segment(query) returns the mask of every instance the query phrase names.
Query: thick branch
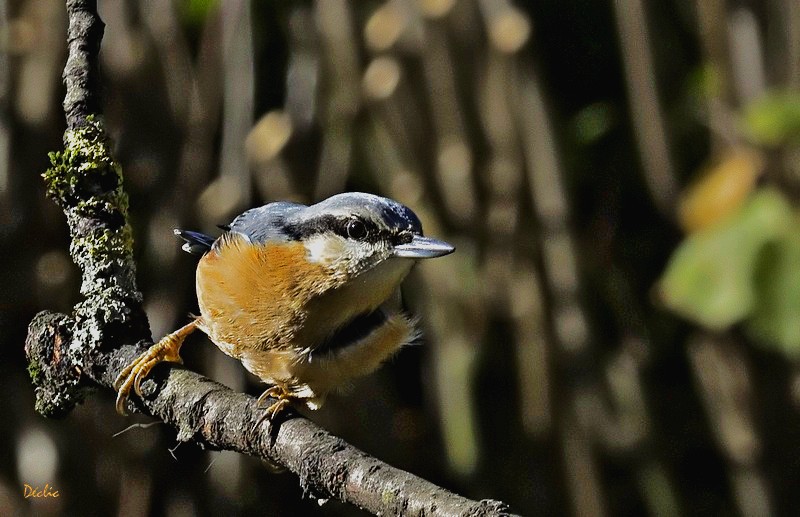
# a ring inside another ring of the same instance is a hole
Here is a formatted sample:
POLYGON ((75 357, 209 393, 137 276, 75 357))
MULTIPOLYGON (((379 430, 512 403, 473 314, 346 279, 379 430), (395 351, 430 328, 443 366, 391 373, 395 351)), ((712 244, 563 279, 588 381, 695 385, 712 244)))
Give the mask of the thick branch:
MULTIPOLYGON (((127 218, 127 198, 123 190, 121 169, 111 156, 110 146, 99 116, 97 60, 103 29, 94 1, 68 0, 69 28, 69 57, 63 74, 67 90, 64 106, 68 122, 64 151, 50 155, 53 166, 44 174, 50 196, 64 209, 71 236, 70 253, 81 271, 83 300, 70 316, 42 311, 30 324, 26 346, 31 376, 36 387, 37 410, 48 417, 67 414, 85 395, 87 387, 112 387, 118 372, 152 343, 135 278, 131 231, 127 218)), ((320 498, 334 497, 378 514, 431 515, 506 515, 507 507, 498 501, 470 501, 367 455, 300 416, 291 418, 272 429, 268 422, 255 426, 262 414, 252 397, 234 392, 195 373, 176 367, 160 366, 143 384, 145 399, 139 407, 146 413, 159 418, 177 428, 179 441, 191 440, 204 447, 237 451, 280 463, 299 476, 302 487, 320 498)))

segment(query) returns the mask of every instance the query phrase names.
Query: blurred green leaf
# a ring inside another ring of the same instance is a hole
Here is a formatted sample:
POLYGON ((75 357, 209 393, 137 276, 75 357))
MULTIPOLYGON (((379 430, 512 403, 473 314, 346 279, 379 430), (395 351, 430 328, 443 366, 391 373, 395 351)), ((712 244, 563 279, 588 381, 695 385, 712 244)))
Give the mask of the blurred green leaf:
POLYGON ((756 279, 758 301, 751 316, 746 326, 758 343, 768 346, 777 346, 784 353, 795 358, 800 357, 800 230, 799 221, 795 220, 794 229, 787 234, 785 238, 779 240, 765 249, 759 261, 756 279))
POLYGON ((184 23, 191 26, 202 26, 205 22, 207 18, 218 6, 218 0, 184 0, 181 4, 181 12, 184 23))
POLYGON ((781 145, 787 142, 800 142, 800 92, 783 91, 770 93, 750 103, 744 110, 743 122, 745 130, 756 143, 773 147, 781 145))
POLYGON ((573 121, 576 137, 581 144, 588 145, 593 143, 600 139, 610 131, 615 123, 612 106, 608 103, 600 102, 596 102, 585 107, 576 114, 573 121))
POLYGON ((742 320, 755 310, 758 294, 756 275, 760 255, 767 245, 782 238, 789 232, 792 222, 792 214, 788 203, 779 192, 771 189, 763 189, 753 194, 736 213, 710 228, 688 236, 674 253, 660 282, 660 294, 667 307, 687 318, 712 329, 722 329, 742 320))
POLYGON ((718 69, 710 63, 706 63, 696 69, 689 77, 688 85, 690 94, 701 99, 708 99, 718 97, 722 94, 723 90, 722 81, 718 69))

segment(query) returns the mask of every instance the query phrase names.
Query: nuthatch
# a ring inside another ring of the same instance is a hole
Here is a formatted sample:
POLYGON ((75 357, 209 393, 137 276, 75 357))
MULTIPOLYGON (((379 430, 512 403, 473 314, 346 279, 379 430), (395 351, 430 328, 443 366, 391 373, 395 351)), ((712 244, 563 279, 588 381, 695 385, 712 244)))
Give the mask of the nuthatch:
POLYGON ((343 193, 310 206, 286 202, 272 203, 241 213, 217 239, 195 232, 176 230, 176 234, 186 241, 182 249, 201 256, 196 273, 196 290, 201 316, 165 337, 123 370, 115 382, 118 387, 117 410, 123 414, 131 387, 141 397, 140 383, 155 365, 162 361, 183 362, 178 352, 186 336, 196 329, 202 330, 221 351, 241 361, 245 368, 271 386, 259 397, 259 404, 271 396, 278 399, 264 413, 270 419, 292 401, 300 401, 312 410, 320 407, 329 391, 353 379, 372 372, 393 353, 416 337, 415 325, 399 308, 399 286, 417 259, 435 258, 455 251, 453 245, 423 236, 420 220, 409 208, 393 200, 365 193, 343 193))

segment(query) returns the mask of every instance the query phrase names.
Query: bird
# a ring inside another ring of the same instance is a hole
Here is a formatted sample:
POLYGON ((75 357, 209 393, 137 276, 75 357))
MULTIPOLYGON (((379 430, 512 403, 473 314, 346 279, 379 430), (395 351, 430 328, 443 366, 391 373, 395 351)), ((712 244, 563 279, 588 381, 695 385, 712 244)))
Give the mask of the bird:
POLYGON ((173 232, 184 241, 182 249, 200 257, 196 271, 196 293, 200 314, 187 324, 164 337, 122 370, 114 383, 117 390, 116 410, 124 416, 131 389, 142 399, 141 383, 159 362, 183 363, 179 351, 186 337, 199 328, 222 352, 240 361, 245 368, 269 386, 258 399, 258 405, 266 409, 263 417, 271 420, 289 405, 296 404, 318 410, 332 391, 376 370, 386 359, 418 337, 416 321, 401 309, 399 286, 417 261, 451 254, 456 248, 444 241, 424 236, 420 220, 410 208, 392 199, 357 191, 334 195, 311 206, 285 201, 274 202, 242 212, 228 225, 219 226, 224 232, 217 238, 198 232, 177 229, 173 232), (266 408, 269 398, 276 400, 266 408))

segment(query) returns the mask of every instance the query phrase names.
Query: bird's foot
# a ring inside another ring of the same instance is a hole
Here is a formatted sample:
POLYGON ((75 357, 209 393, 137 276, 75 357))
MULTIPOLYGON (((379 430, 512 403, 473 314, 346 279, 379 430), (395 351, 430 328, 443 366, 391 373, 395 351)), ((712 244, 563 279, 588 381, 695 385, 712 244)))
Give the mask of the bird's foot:
POLYGON ((119 414, 126 415, 126 403, 132 387, 138 396, 142 398, 141 383, 154 367, 161 362, 168 361, 182 364, 183 361, 179 354, 180 348, 187 335, 193 331, 196 325, 195 321, 168 335, 152 346, 124 369, 118 376, 114 384, 117 390, 116 409, 119 414))
POLYGON ((273 398, 278 399, 267 408, 263 415, 259 418, 254 427, 258 427, 265 419, 272 421, 277 415, 289 406, 295 397, 283 385, 275 385, 264 391, 257 401, 257 406, 262 407, 268 398, 273 398))

